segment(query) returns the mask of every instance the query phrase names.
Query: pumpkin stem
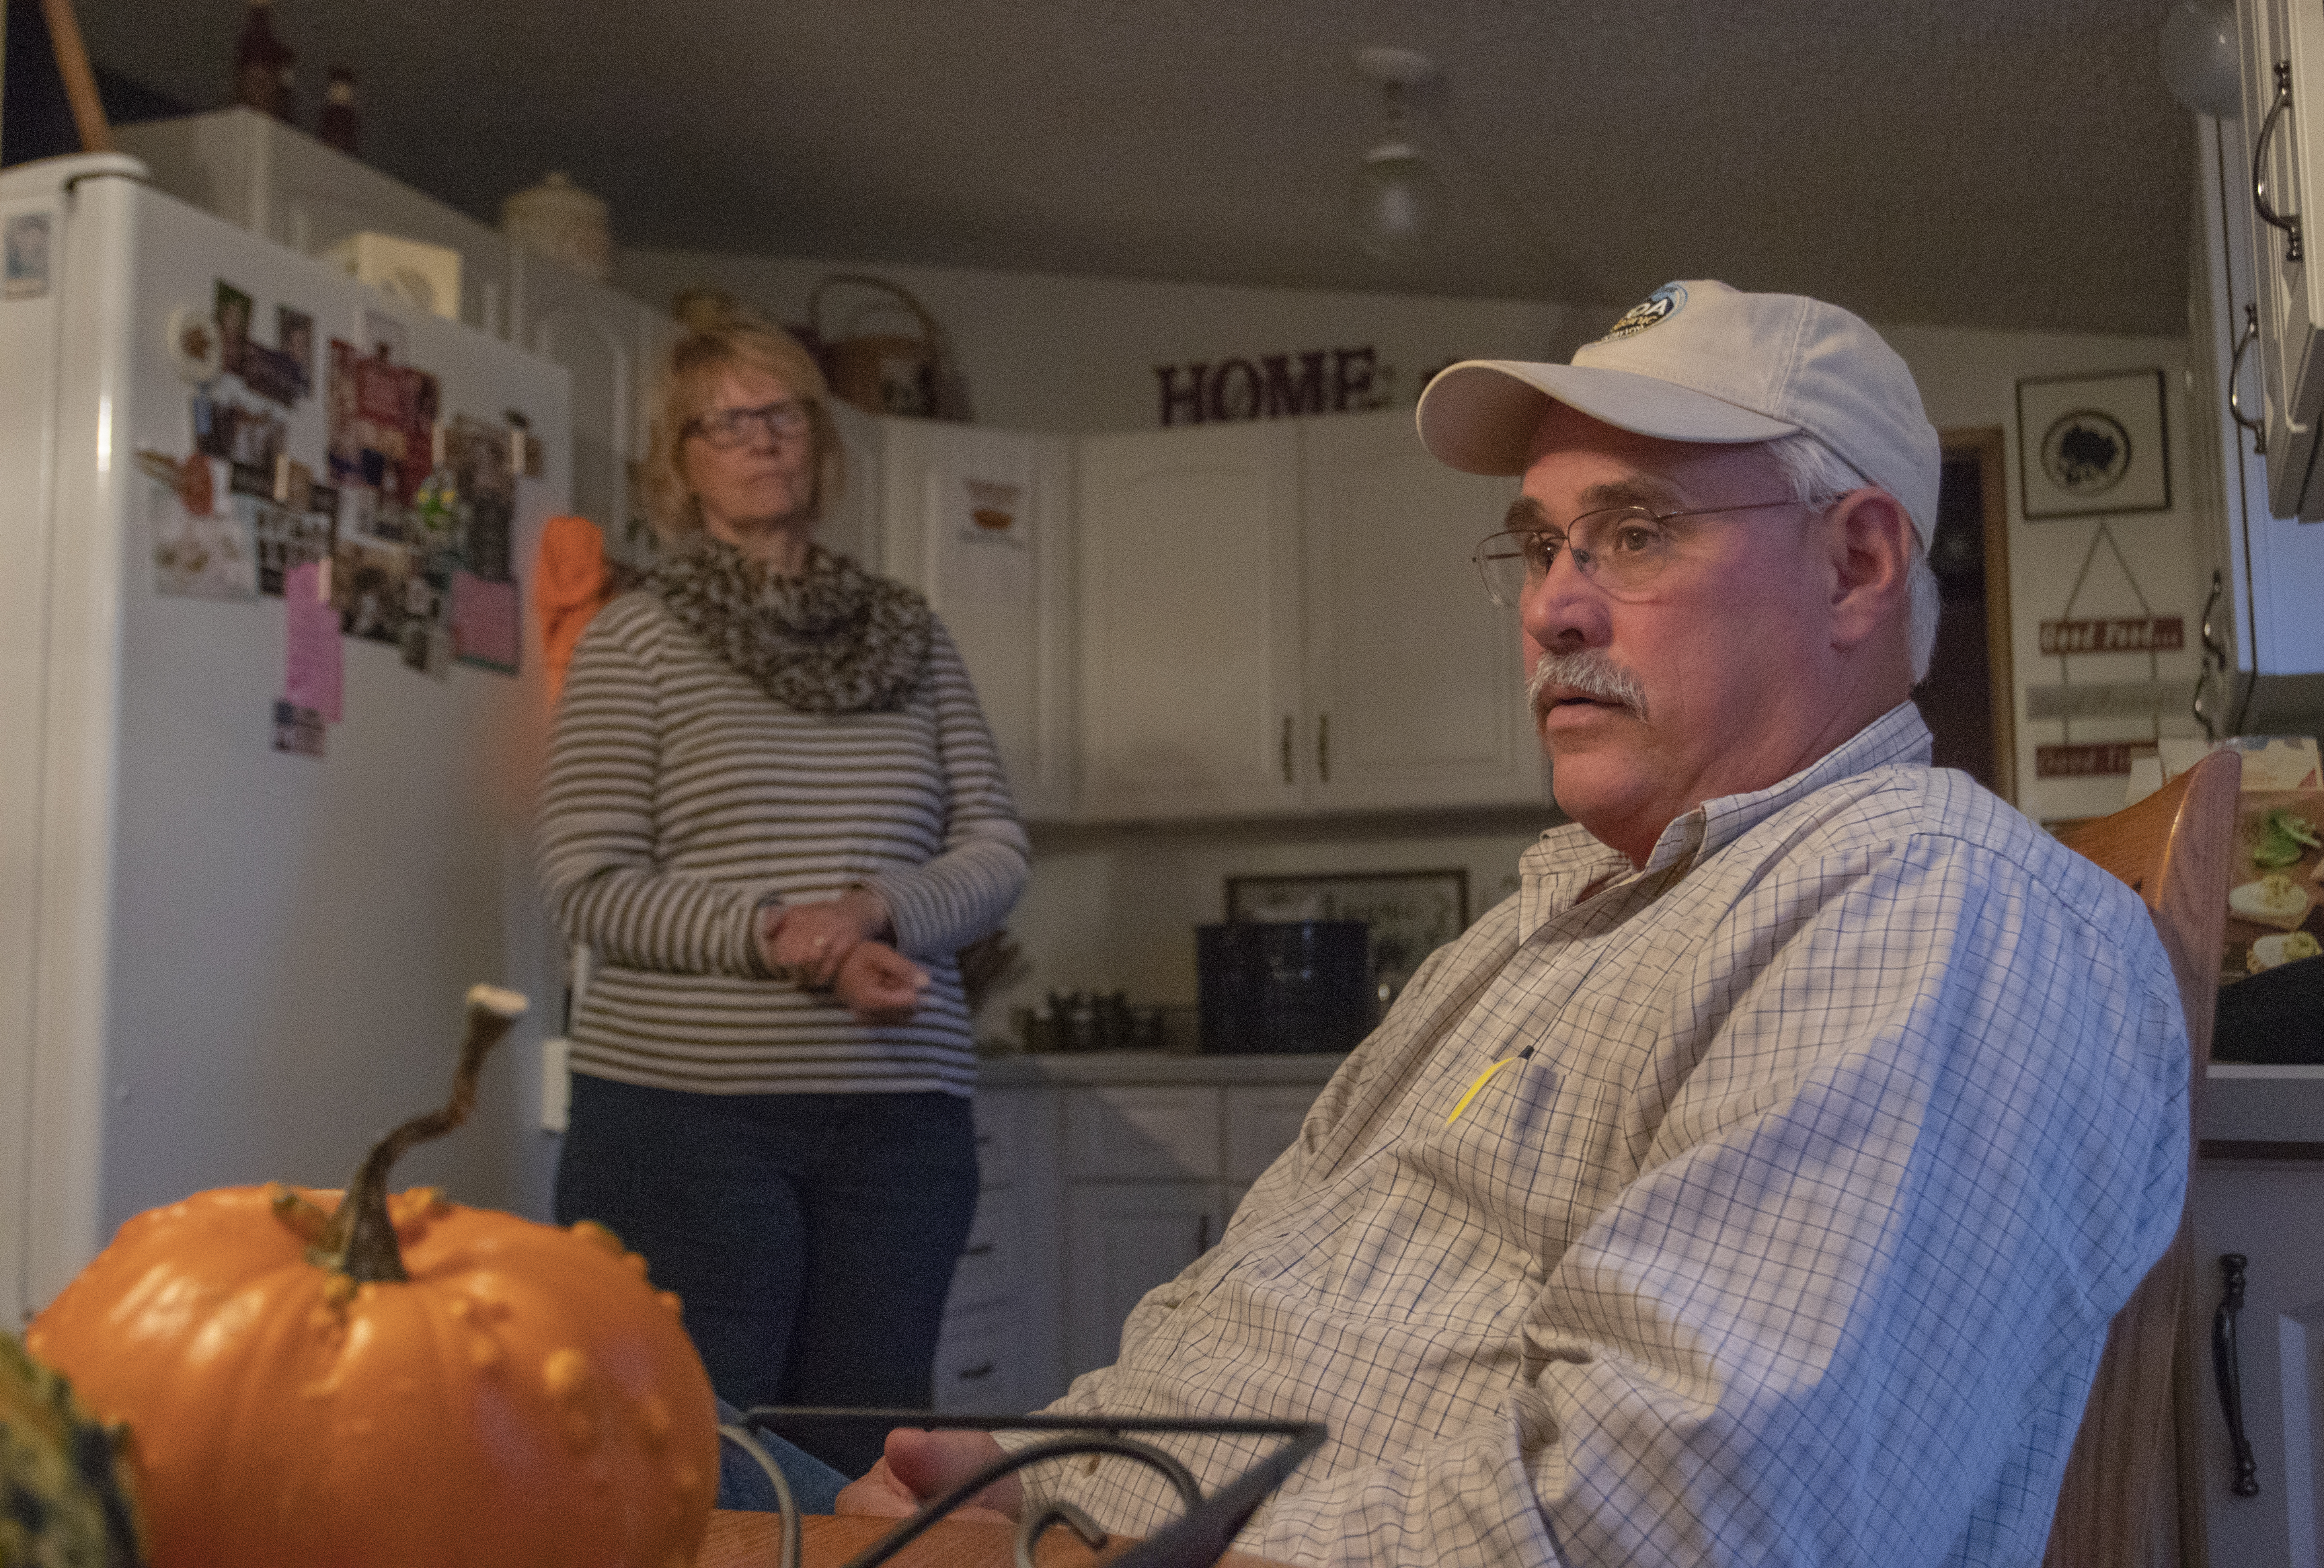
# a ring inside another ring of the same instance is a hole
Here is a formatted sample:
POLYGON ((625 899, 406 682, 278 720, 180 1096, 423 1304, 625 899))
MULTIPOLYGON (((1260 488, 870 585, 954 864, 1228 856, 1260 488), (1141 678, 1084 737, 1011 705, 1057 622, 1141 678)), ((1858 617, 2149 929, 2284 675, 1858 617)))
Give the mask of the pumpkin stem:
POLYGON ((346 1274, 354 1283, 408 1280, 387 1205, 387 1183, 392 1167, 411 1146, 445 1135, 465 1122, 473 1110, 479 1072, 484 1057, 528 1008, 526 999, 514 992, 485 985, 472 986, 466 999, 466 1028, 449 1099, 441 1108, 408 1120, 375 1144, 356 1168, 330 1222, 308 1254, 311 1262, 346 1274))

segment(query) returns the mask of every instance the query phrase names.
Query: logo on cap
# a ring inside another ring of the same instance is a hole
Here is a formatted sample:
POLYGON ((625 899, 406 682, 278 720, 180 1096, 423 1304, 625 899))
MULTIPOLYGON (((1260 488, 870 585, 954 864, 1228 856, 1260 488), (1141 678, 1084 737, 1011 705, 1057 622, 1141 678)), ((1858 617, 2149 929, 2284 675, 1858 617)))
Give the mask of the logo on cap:
POLYGON ((1657 289, 1646 300, 1632 308, 1615 322, 1600 342, 1611 342, 1636 335, 1677 313, 1686 303, 1687 294, 1683 285, 1673 282, 1657 289))

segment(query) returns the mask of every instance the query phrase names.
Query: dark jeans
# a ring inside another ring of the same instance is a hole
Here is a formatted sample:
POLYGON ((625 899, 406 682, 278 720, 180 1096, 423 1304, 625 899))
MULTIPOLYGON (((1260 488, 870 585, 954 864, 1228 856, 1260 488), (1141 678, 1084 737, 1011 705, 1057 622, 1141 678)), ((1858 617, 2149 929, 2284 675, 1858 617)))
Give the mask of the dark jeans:
MULTIPOLYGON (((947 1093, 722 1096, 645 1088, 576 1074, 555 1190, 558 1222, 596 1219, 647 1259, 653 1284, 680 1296, 684 1321, 720 1397, 742 1409, 762 1405, 927 1408, 934 1350, 953 1271, 972 1221, 978 1185, 970 1102, 947 1093)), ((826 1425, 781 1430, 810 1453, 853 1478, 879 1460, 884 1432, 826 1425)))
MULTIPOLYGON (((828 1515, 834 1513, 838 1492, 852 1480, 777 1434, 761 1429, 752 1434, 784 1475, 798 1511, 804 1515, 828 1515)), ((779 1512, 779 1497, 765 1472, 747 1453, 722 1435, 720 1487, 715 1503, 721 1509, 779 1512)), ((743 1425, 741 1412, 721 1401, 717 1413, 721 1425, 743 1425)))

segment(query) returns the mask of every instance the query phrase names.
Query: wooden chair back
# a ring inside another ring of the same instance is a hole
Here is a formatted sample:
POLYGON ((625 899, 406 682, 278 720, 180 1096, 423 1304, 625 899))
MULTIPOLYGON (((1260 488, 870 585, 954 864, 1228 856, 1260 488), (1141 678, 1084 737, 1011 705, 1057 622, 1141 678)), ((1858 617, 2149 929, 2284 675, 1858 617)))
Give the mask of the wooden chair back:
MULTIPOLYGON (((2180 1443, 2174 1443, 2174 1360, 2185 1338, 2190 1281, 2189 1230, 2183 1219, 2174 1243, 2114 1319, 2066 1474, 2044 1559, 2045 1568, 2156 1568, 2179 1563, 2180 1443)), ((2065 833, 2061 840, 2138 891, 2153 918, 2184 1006, 2190 1046, 2191 1117, 2200 1106, 2209 1061, 2218 984, 2241 760, 2234 751, 2212 753, 2146 800, 2065 833)))

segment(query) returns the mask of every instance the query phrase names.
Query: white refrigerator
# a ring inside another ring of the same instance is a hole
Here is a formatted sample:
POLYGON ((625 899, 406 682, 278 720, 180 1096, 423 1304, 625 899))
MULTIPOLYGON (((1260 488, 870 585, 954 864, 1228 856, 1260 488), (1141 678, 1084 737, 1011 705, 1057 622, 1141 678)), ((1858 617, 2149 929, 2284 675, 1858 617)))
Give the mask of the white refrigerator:
POLYGON ((546 360, 427 313, 151 189, 134 159, 95 154, 21 166, 0 177, 7 272, 0 309, 0 1324, 36 1312, 131 1214, 208 1186, 269 1180, 338 1186, 371 1138, 445 1094, 466 986, 485 980, 530 992, 536 1011, 500 1052, 470 1127, 407 1159, 397 1185, 439 1184, 458 1200, 543 1214, 555 1150, 539 1127, 541 1038, 556 1032, 560 961, 533 891, 526 816, 548 712, 530 586, 540 527, 569 495, 567 373, 546 360))

